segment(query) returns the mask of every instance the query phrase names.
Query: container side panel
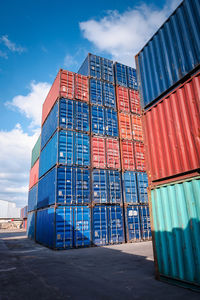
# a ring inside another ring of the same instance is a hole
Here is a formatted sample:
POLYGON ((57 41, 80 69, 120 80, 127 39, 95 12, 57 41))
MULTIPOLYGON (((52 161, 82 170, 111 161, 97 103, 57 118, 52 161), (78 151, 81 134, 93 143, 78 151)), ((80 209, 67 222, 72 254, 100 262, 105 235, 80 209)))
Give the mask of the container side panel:
POLYGON ((55 237, 54 239, 55 231, 55 215, 54 208, 48 208, 46 209, 45 209, 37 211, 36 222, 36 241, 48 247, 53 248, 55 247, 55 237))
POLYGON ((55 166, 54 168, 39 180, 38 187, 38 195, 37 208, 42 208, 47 206, 52 205, 56 203, 56 183, 57 177, 56 173, 57 171, 55 166))
POLYGON ((36 214, 34 210, 33 212, 29 212, 28 214, 27 221, 27 234, 28 238, 35 240, 35 220, 36 214))
POLYGON ((28 196, 28 212, 32 211, 37 209, 37 205, 38 189, 38 184, 36 184, 36 185, 32 187, 29 191, 28 196))
POLYGON ((58 126, 58 108, 59 104, 58 101, 57 101, 46 119, 42 127, 41 136, 41 149, 43 149, 43 148, 46 144, 50 138, 54 133, 56 130, 58 126))
POLYGON ((38 182, 39 172, 39 158, 31 169, 30 171, 29 184, 29 189, 30 189, 38 182))
POLYGON ((39 157, 40 153, 41 145, 41 135, 40 135, 34 147, 33 147, 31 159, 31 169, 39 157))

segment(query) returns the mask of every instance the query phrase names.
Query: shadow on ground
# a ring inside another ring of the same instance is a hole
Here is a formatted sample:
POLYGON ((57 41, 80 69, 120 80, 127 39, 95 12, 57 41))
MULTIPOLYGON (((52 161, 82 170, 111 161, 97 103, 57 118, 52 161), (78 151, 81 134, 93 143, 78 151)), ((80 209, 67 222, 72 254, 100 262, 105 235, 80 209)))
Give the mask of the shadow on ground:
POLYGON ((99 248, 88 248, 58 251, 51 250, 41 246, 26 238, 24 231, 14 232, 4 232, 0 231, 0 299, 21 299, 93 299, 154 299, 182 299, 199 299, 199 294, 185 289, 169 285, 155 280, 154 277, 154 267, 153 263, 151 242, 138 243, 134 244, 124 244, 99 248))

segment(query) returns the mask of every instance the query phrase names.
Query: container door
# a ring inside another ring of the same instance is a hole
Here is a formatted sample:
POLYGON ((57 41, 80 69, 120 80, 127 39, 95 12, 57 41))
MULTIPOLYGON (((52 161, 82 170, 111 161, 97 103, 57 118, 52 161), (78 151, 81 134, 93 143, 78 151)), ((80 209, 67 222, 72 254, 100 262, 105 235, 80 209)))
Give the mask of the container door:
POLYGON ((62 167, 58 167, 57 172, 57 203, 62 204, 69 205, 74 203, 74 186, 73 171, 72 167, 64 167, 60 166, 62 167))
POLYGON ((90 102, 93 104, 99 105, 103 105, 103 94, 102 85, 102 81, 94 79, 90 79, 90 102))
POLYGON ((74 172, 74 190, 75 204, 89 204, 90 202, 90 171, 87 169, 85 169, 75 168, 73 172, 74 172))
POLYGON ((90 164, 90 140, 89 142, 90 137, 86 134, 80 133, 75 133, 75 139, 74 143, 75 147, 75 165, 80 166, 89 166, 90 164))
POLYGON ((121 198, 121 178, 120 173, 121 172, 117 171, 108 170, 108 190, 109 202, 110 204, 114 204, 121 203, 122 199, 121 198))
POLYGON ((85 132, 88 132, 89 130, 89 108, 88 104, 76 101, 74 101, 74 129, 85 132))
POLYGON ((106 135, 105 134, 105 121, 104 108, 99 106, 92 106, 91 123, 92 121, 92 132, 96 134, 106 135))
POLYGON ((111 109, 107 108, 105 110, 105 131, 106 135, 111 136, 113 136, 117 137, 118 135, 118 127, 117 112, 111 109))
POLYGON ((103 92, 104 106, 113 108, 114 110, 116 107, 115 94, 115 90, 113 84, 107 83, 108 82, 103 82, 103 92))
POLYGON ((138 195, 137 190, 136 177, 136 173, 134 172, 125 172, 124 175, 124 185, 125 203, 138 203, 138 195))
POLYGON ((60 106, 60 114, 59 119, 60 127, 63 128, 69 129, 73 129, 73 121, 74 117, 73 104, 73 100, 61 99, 59 104, 60 106))
POLYGON ((151 226, 150 222, 149 207, 145 205, 146 206, 140 206, 140 210, 141 226, 141 231, 142 239, 145 240, 150 240, 152 235, 151 234, 151 226))
POLYGON ((94 206, 93 209, 92 231, 93 233, 93 243, 96 245, 104 245, 108 244, 108 214, 107 207, 103 205, 101 206, 94 206))
POLYGON ((128 206, 126 209, 126 217, 127 223, 126 227, 127 231, 127 241, 140 241, 141 239, 140 219, 139 207, 140 206, 128 206))
POLYGON ((123 223, 123 217, 122 208, 119 206, 110 206, 106 208, 108 209, 109 228, 109 243, 111 244, 115 244, 124 242, 124 238, 123 223))
POLYGON ((102 204, 104 203, 108 203, 107 181, 107 171, 105 170, 93 170, 92 174, 92 178, 93 182, 92 181, 93 191, 93 199, 94 203, 102 204))
POLYGON ((148 196, 147 192, 148 182, 148 178, 146 173, 140 172, 138 172, 136 173, 137 177, 138 192, 139 202, 142 203, 148 203, 148 196))
POLYGON ((73 141, 74 133, 70 131, 65 131, 63 130, 59 132, 59 151, 58 155, 59 159, 59 163, 62 164, 73 165, 73 158, 74 146, 73 141))
POLYGON ((90 225, 91 221, 90 208, 81 206, 77 206, 74 208, 74 247, 82 247, 89 246, 90 244, 90 238, 91 234, 90 225))
POLYGON ((72 248, 73 246, 73 208, 71 207, 58 207, 60 208, 56 209, 56 243, 55 248, 72 248))

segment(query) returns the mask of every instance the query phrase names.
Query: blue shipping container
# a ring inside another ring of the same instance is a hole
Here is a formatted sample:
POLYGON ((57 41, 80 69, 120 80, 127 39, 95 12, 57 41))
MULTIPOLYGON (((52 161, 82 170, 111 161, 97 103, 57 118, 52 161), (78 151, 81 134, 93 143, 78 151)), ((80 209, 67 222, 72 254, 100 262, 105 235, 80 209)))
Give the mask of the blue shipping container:
POLYGON ((125 86, 123 87, 128 87, 127 74, 127 67, 124 65, 120 63, 116 62, 115 65, 115 77, 116 85, 125 86))
POLYGON ((127 241, 131 242, 131 241, 135 242, 136 241, 140 241, 141 239, 141 234, 140 219, 140 215, 139 206, 137 205, 129 205, 129 206, 125 208, 126 216, 126 227, 127 241))
POLYGON ((78 73, 84 75, 89 76, 94 78, 104 80, 113 83, 114 81, 113 62, 110 60, 94 55, 89 53, 79 70, 78 73))
POLYGON ((90 208, 85 206, 61 206, 55 209, 53 208, 48 208, 41 210, 37 212, 36 240, 36 241, 42 244, 51 248, 58 249, 62 249, 82 247, 90 246, 91 242, 91 227, 90 229, 91 217, 90 208))
POLYGON ((138 85, 137 78, 136 69, 132 68, 128 66, 127 67, 127 76, 128 88, 129 88, 133 89, 138 90, 138 85))
POLYGON ((62 130, 56 132, 52 138, 46 145, 41 152, 40 158, 39 171, 39 177, 43 176, 49 170, 57 163, 71 166, 74 165, 85 167, 88 167, 90 164, 90 147, 89 136, 86 134, 68 131, 62 130))
POLYGON ((140 203, 148 203, 148 196, 147 192, 148 182, 148 178, 146 173, 142 172, 138 172, 136 173, 137 179, 138 195, 139 199, 138 199, 140 203))
POLYGON ((106 108, 105 111, 105 134, 109 136, 111 136, 118 137, 118 123, 117 112, 112 109, 108 108, 106 108))
POLYGON ((89 107, 87 103, 62 98, 56 102, 54 106, 43 125, 42 129, 41 140, 41 148, 43 148, 49 140, 56 130, 58 128, 72 130, 76 130, 85 132, 89 132, 89 107))
POLYGON ((122 203, 122 197, 121 180, 121 176, 119 171, 109 170, 107 171, 108 181, 108 195, 109 203, 112 204, 122 203))
POLYGON ((102 83, 103 87, 103 102, 104 106, 109 107, 115 109, 116 109, 116 101, 115 92, 115 88, 113 84, 106 82, 104 82, 102 83))
POLYGON ((37 205, 38 189, 38 184, 36 184, 36 185, 32 187, 29 191, 28 196, 28 212, 32 211, 37 209, 37 205))
POLYGON ((108 195, 108 189, 107 191, 108 184, 107 171, 105 170, 93 170, 92 173, 92 186, 93 202, 96 203, 100 204, 107 203, 109 202, 108 195))
POLYGON ((84 205, 90 203, 90 170, 86 169, 72 167, 62 166, 56 167, 52 169, 39 180, 38 187, 38 200, 37 207, 41 208, 56 204, 65 205, 84 205))
POLYGON ((98 134, 105 135, 105 109, 103 107, 97 106, 92 106, 91 109, 91 117, 92 131, 93 133, 98 134))
POLYGON ((151 231, 151 225, 150 220, 149 207, 146 205, 140 205, 140 210, 141 226, 141 235, 143 240, 150 240, 152 236, 151 231))
POLYGON ((160 28, 153 36, 136 57, 137 72, 139 84, 142 107, 148 107, 152 105, 155 99, 159 100, 159 96, 163 95, 186 75, 200 64, 200 5, 199 1, 193 0, 184 0, 179 6, 160 28))
POLYGON ((90 103, 98 105, 103 105, 103 85, 102 81, 97 79, 91 78, 90 81, 90 103))
POLYGON ((136 172, 135 172, 128 171, 124 173, 123 177, 124 195, 124 202, 127 203, 138 203, 138 196, 137 185, 136 176, 136 172))
POLYGON ((123 216, 123 209, 119 206, 116 205, 112 206, 107 206, 103 205, 99 206, 98 205, 93 207, 92 226, 92 228, 93 244, 97 245, 116 244, 124 242, 123 216))
POLYGON ((35 226, 36 216, 36 212, 34 211, 30 212, 29 211, 27 218, 27 234, 28 238, 35 240, 35 226))

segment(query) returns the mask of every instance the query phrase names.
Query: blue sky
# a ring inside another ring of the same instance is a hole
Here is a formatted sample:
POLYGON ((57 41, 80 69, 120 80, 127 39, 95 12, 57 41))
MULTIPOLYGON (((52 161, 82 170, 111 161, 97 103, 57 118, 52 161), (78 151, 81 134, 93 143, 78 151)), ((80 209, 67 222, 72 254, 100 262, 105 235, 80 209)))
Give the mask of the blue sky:
POLYGON ((60 67, 76 72, 89 51, 90 52, 103 56, 134 66, 134 56, 181 1, 177 0, 170 0, 132 1, 128 0, 75 1, 60 0, 56 1, 39 0, 19 1, 8 0, 1 2, 0 17, 0 142, 1 146, 0 155, 0 199, 14 201, 20 206, 25 205, 27 198, 28 174, 30 166, 31 149, 38 136, 41 117, 41 111, 42 103, 60 67))

